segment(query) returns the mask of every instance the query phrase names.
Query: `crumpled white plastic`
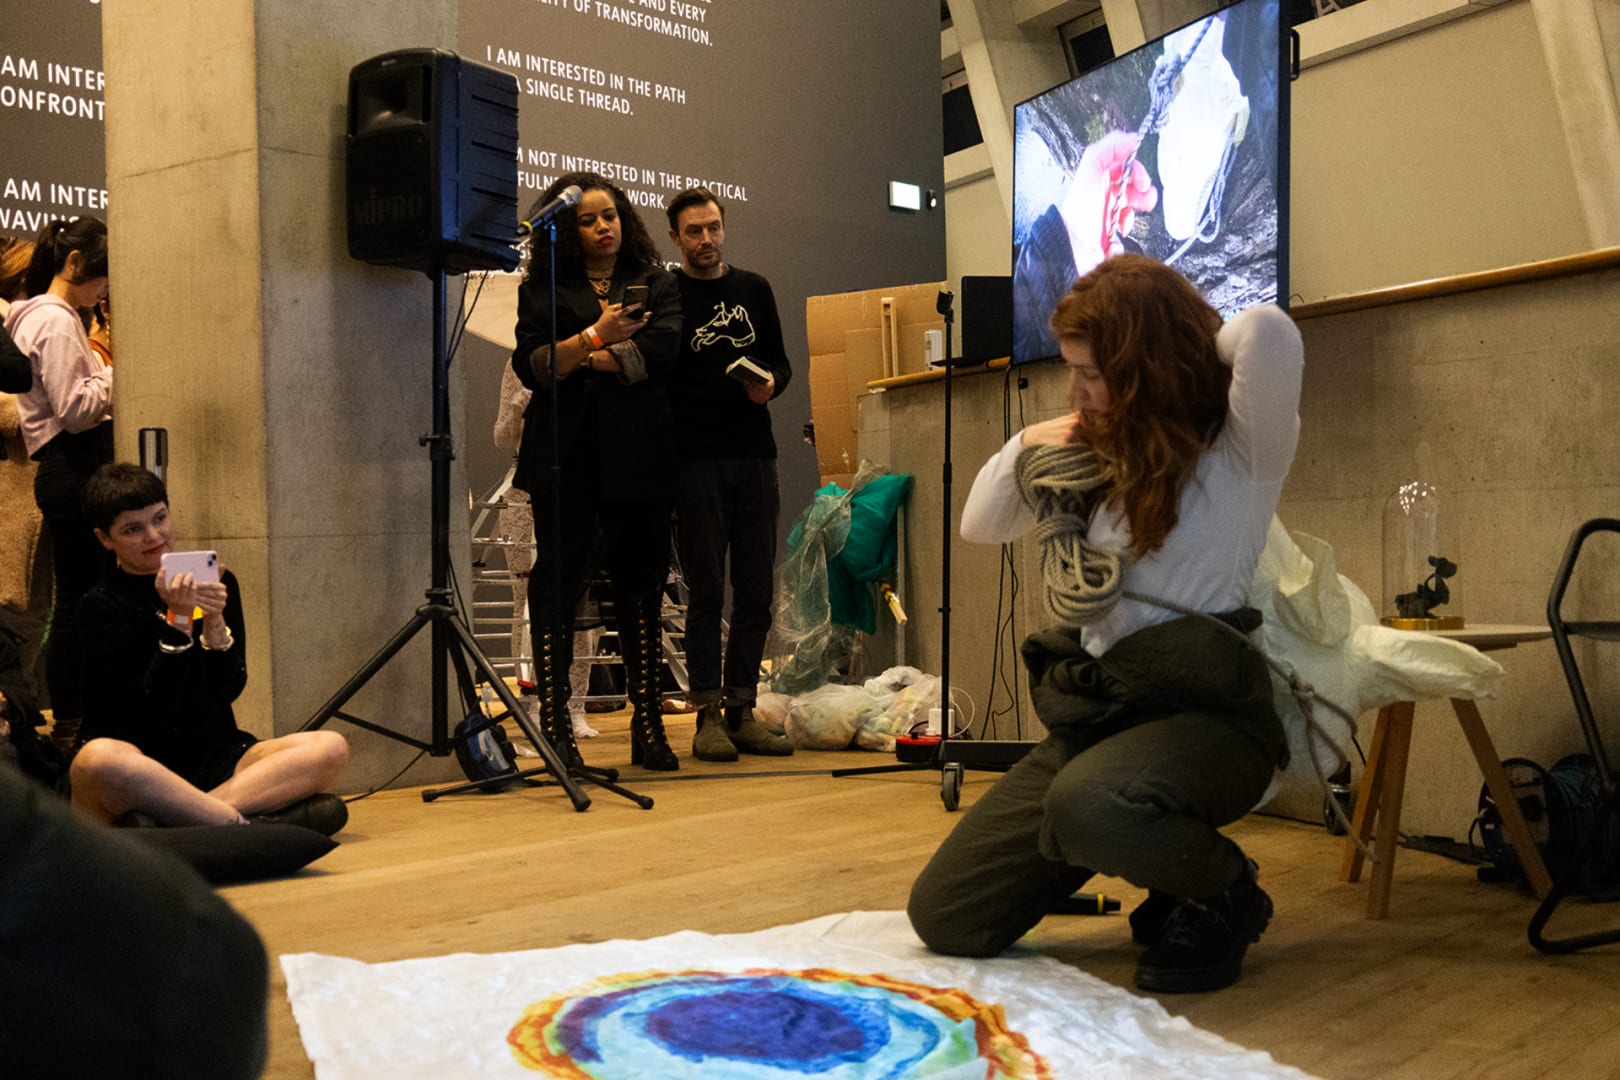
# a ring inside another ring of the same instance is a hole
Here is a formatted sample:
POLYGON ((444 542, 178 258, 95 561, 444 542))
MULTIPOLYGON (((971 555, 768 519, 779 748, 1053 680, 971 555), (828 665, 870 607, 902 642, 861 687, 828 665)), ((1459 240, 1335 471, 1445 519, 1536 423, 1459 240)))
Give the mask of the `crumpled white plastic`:
POLYGON ((866 724, 880 716, 892 695, 874 695, 864 686, 828 684, 792 698, 785 722, 785 734, 794 747, 806 749, 834 750, 848 748, 866 724))
MULTIPOLYGON (((1473 647, 1435 635, 1383 627, 1370 600, 1352 581, 1337 572, 1332 548, 1323 540, 1289 531, 1274 516, 1248 601, 1266 620, 1251 639, 1269 658, 1285 663, 1319 695, 1355 716, 1398 702, 1438 698, 1476 698, 1492 696, 1500 689, 1503 668, 1473 647)), ((1273 672, 1277 708, 1288 736, 1291 760, 1260 804, 1268 803, 1283 786, 1319 787, 1316 767, 1329 776, 1346 761, 1352 730, 1334 711, 1319 705, 1313 711, 1323 734, 1308 734, 1306 719, 1284 680, 1273 672)))

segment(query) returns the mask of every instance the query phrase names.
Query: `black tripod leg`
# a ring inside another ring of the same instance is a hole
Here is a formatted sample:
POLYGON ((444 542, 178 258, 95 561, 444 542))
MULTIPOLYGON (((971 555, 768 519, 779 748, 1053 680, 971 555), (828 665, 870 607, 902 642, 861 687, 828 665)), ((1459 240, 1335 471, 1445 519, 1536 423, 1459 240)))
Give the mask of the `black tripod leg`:
MULTIPOLYGON (((342 707, 357 693, 421 630, 435 620, 430 604, 418 609, 402 628, 325 703, 299 730, 306 731, 320 728, 331 718, 340 714, 342 707)), ((371 725, 361 725, 386 736, 436 755, 442 755, 449 752, 449 746, 440 747, 371 725)))
POLYGON ((500 791, 514 783, 520 783, 530 787, 545 786, 553 782, 548 768, 544 765, 496 777, 471 781, 445 788, 424 790, 421 794, 423 802, 431 802, 442 796, 460 794, 476 791, 483 793, 492 793, 500 791), (533 778, 544 775, 549 779, 539 780, 533 778))
POLYGON ((927 770, 937 770, 940 766, 934 762, 907 762, 880 766, 858 767, 833 770, 830 774, 833 778, 927 770))
POLYGON ((616 784, 617 771, 585 768, 577 772, 571 772, 564 768, 554 749, 532 721, 528 713, 478 648, 468 629, 457 619, 451 619, 450 624, 465 655, 473 660, 492 687, 499 698, 545 761, 548 768, 573 801, 577 810, 584 810, 591 802, 579 787, 580 780, 592 783, 633 802, 644 809, 651 809, 653 800, 630 791, 616 784))

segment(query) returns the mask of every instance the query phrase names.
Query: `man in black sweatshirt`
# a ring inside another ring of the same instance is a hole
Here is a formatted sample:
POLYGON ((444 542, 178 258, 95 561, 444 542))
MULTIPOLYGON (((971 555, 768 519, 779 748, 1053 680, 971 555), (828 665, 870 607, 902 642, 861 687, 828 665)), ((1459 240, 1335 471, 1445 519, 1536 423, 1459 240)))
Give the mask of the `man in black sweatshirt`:
POLYGON ((690 699, 699 710, 692 755, 703 761, 736 761, 739 753, 790 755, 792 746, 753 717, 759 670, 770 625, 779 502, 776 450, 767 403, 783 391, 792 377, 773 293, 766 278, 724 263, 724 209, 711 191, 695 187, 678 193, 667 206, 671 237, 682 253, 679 277, 684 321, 680 353, 669 390, 682 462, 677 509, 679 553, 689 592, 685 637, 690 699), (728 547, 732 596, 729 635, 722 651, 721 620, 728 547))

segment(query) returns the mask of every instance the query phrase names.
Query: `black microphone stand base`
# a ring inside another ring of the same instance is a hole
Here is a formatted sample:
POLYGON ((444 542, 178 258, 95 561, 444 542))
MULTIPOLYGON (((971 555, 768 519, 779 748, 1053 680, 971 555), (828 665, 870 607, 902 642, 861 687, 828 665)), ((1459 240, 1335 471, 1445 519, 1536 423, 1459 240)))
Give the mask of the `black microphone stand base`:
POLYGON ((966 769, 1004 773, 1025 756, 1037 743, 1023 740, 976 740, 957 738, 942 739, 927 762, 902 762, 889 765, 836 770, 831 775, 836 778, 841 777, 930 770, 938 770, 941 774, 941 797, 947 811, 955 811, 958 807, 961 788, 966 769))
MULTIPOLYGON (((462 794, 470 792, 495 793, 517 782, 529 788, 563 784, 547 766, 538 766, 495 777, 473 781, 445 788, 424 790, 421 797, 424 802, 432 802, 442 796, 462 794), (543 775, 548 779, 534 779, 543 775)), ((576 786, 583 783, 593 784, 633 802, 642 809, 649 810, 654 806, 654 799, 636 793, 616 783, 618 771, 610 768, 606 769, 583 765, 578 768, 564 773, 576 786)))

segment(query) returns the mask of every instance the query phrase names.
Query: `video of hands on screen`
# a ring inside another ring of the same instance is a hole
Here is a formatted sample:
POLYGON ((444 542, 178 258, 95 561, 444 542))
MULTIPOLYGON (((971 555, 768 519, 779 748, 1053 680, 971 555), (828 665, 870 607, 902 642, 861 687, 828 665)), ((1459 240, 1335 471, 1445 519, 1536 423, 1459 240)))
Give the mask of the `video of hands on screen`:
POLYGON ((1014 363, 1057 356, 1058 344, 1047 324, 1057 301, 1072 283, 1108 255, 1132 251, 1165 262, 1187 277, 1224 316, 1280 296, 1284 283, 1286 256, 1280 147, 1286 136, 1282 41, 1277 0, 1244 0, 1018 105, 1015 111, 1013 242, 1014 363))

